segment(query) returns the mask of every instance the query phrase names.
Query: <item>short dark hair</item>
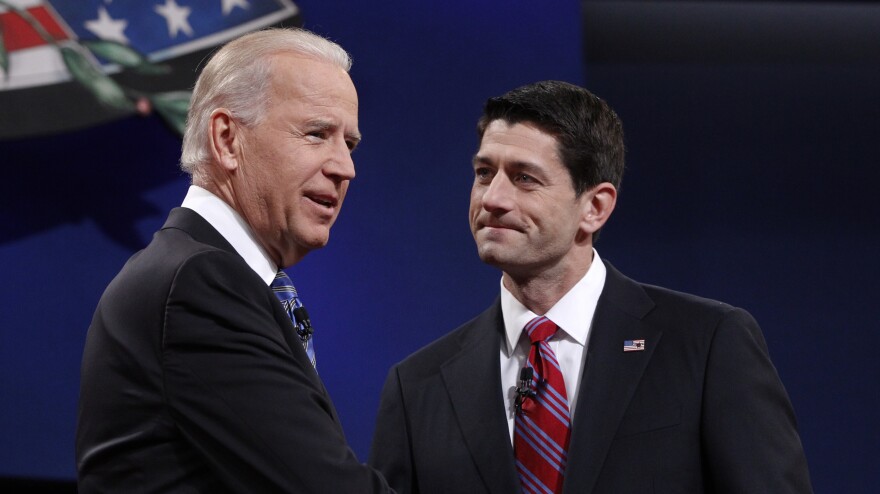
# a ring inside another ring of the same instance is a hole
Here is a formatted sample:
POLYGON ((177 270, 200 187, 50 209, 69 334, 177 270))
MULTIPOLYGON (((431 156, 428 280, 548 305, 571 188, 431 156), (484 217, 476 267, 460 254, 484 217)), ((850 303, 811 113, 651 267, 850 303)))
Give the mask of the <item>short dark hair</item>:
POLYGON ((514 89, 498 97, 491 98, 486 102, 482 116, 478 123, 478 135, 481 140, 487 127, 495 120, 502 120, 510 124, 529 122, 556 138, 560 159, 569 171, 577 196, 603 182, 608 182, 619 188, 623 176, 625 151, 622 123, 617 115, 607 103, 582 87, 560 81, 541 81, 514 89))

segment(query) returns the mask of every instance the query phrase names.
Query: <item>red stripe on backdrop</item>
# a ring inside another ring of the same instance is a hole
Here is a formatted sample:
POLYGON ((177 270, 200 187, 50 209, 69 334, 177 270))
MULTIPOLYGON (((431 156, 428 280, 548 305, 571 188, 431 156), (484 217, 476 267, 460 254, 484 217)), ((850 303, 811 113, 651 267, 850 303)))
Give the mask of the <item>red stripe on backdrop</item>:
MULTIPOLYGON (((0 26, 7 51, 14 51, 47 44, 33 27, 13 10, 0 13, 0 26)), ((48 10, 44 7, 34 7, 25 10, 32 15, 54 39, 60 41, 68 39, 68 35, 48 10)))

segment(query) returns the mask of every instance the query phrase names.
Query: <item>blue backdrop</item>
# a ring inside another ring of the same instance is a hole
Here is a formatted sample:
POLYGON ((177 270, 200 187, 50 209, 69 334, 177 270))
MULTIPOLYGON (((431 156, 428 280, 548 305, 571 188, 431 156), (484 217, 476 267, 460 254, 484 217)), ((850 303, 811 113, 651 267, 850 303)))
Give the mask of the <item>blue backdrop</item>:
MULTIPOLYGON (((318 331, 319 368, 339 410, 350 442, 360 457, 366 459, 382 382, 390 365, 480 312, 497 296, 499 273, 479 263, 466 221, 471 174, 470 158, 476 147, 475 123, 486 98, 538 79, 559 79, 587 85, 621 114, 627 134, 628 166, 618 206, 597 247, 602 256, 635 279, 723 300, 749 309, 763 326, 773 358, 794 403, 817 492, 869 492, 880 480, 878 365, 871 342, 877 330, 878 206, 871 198, 880 177, 876 149, 880 124, 880 64, 857 58, 840 64, 832 55, 802 60, 708 57, 698 52, 682 59, 637 48, 652 40, 641 26, 573 0, 549 3, 529 1, 357 2, 298 1, 306 27, 336 40, 352 53, 364 141, 355 154, 357 173, 329 245, 288 270, 304 297, 318 331)), ((4 179, 0 185, 0 301, 0 477, 74 478, 73 443, 80 358, 86 329, 101 291, 133 252, 144 246, 189 185, 176 166, 181 142, 154 117, 134 117, 111 124, 57 136, 0 142, 4 179)), ((859 19, 878 19, 874 4, 858 2, 859 19)), ((682 36, 672 53, 685 53, 701 39, 682 36)), ((736 32, 736 21, 723 26, 736 32)))

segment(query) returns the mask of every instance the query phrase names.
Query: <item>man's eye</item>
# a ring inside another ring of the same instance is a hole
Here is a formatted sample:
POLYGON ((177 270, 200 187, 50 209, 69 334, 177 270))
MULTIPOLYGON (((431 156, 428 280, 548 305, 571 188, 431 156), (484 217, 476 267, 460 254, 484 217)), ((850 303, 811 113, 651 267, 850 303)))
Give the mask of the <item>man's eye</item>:
POLYGON ((325 140, 327 138, 327 134, 326 131, 313 131, 306 134, 310 137, 321 140, 325 140))
POLYGON ((475 169, 475 176, 476 178, 481 180, 486 179, 491 177, 491 170, 485 167, 480 167, 475 169))
POLYGON ((525 174, 519 174, 515 177, 515 181, 522 183, 532 183, 535 181, 534 178, 529 175, 525 174))

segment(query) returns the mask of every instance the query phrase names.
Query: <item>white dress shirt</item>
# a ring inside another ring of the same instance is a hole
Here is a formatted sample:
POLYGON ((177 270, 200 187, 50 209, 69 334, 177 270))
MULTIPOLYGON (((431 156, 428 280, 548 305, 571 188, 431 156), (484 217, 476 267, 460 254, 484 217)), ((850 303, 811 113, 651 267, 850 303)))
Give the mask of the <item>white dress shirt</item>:
POLYGON ((269 285, 276 275, 278 268, 255 237, 250 227, 236 211, 219 197, 200 187, 191 184, 181 206, 192 210, 201 216, 227 240, 235 250, 256 273, 269 285))
MULTIPOLYGON (((558 360, 563 375, 571 416, 574 417, 583 363, 593 318, 599 297, 604 286, 606 275, 606 269, 594 248, 591 266, 582 279, 573 287, 544 315, 560 327, 549 342, 558 360)), ((529 321, 537 316, 518 301, 501 283, 501 305, 505 327, 506 338, 500 352, 501 381, 511 441, 514 433, 516 387, 520 371, 527 361, 530 348, 530 340, 522 330, 529 321)))

